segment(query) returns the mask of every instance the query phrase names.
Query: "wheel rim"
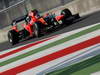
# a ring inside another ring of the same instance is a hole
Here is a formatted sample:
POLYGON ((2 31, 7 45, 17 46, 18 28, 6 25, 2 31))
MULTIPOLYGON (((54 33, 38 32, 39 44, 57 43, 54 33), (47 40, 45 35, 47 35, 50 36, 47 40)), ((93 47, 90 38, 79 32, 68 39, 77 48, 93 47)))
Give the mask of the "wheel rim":
POLYGON ((9 40, 12 44, 12 39, 10 39, 9 40))
POLYGON ((9 42, 12 43, 12 38, 11 40, 12 36, 11 38, 11 33, 9 33, 9 42))

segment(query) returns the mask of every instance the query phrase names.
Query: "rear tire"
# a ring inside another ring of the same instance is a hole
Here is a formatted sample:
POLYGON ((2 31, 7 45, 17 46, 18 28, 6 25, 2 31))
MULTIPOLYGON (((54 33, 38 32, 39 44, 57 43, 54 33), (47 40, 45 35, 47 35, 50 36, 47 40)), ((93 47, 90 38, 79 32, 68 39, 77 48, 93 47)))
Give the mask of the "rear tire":
POLYGON ((18 33, 14 30, 10 30, 8 33, 8 38, 9 42, 13 45, 17 44, 19 41, 18 33))
POLYGON ((72 16, 72 14, 70 10, 69 9, 65 9, 61 11, 61 15, 64 15, 65 18, 70 18, 68 17, 72 16))
POLYGON ((72 14, 70 10, 69 9, 65 9, 61 11, 61 15, 64 15, 64 18, 62 20, 62 24, 68 24, 72 22, 71 20, 68 20, 68 18, 72 17, 72 14))

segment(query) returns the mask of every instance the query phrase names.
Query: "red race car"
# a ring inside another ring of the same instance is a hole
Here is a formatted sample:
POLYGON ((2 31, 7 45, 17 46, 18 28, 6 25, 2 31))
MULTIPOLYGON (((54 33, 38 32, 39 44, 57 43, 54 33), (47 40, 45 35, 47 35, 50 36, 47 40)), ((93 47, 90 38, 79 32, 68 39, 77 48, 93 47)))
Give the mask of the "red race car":
POLYGON ((72 14, 69 9, 65 9, 61 11, 61 14, 56 16, 55 14, 50 14, 48 13, 42 16, 39 15, 37 10, 35 9, 36 10, 32 10, 29 14, 18 18, 12 21, 12 25, 11 23, 12 27, 11 29, 8 33, 8 36, 9 42, 13 45, 17 43, 21 40, 26 38, 27 37, 32 37, 34 36, 39 37, 43 34, 44 34, 49 30, 51 30, 58 27, 59 26, 63 25, 64 24, 72 23, 74 20, 80 18, 79 14, 73 15, 72 14))

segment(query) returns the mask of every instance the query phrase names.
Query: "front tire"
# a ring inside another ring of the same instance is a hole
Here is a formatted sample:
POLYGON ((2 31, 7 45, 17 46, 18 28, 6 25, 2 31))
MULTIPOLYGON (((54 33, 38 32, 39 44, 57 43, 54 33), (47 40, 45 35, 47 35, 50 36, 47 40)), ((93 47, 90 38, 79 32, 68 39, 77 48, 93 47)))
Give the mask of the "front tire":
POLYGON ((9 42, 13 45, 17 44, 19 41, 18 33, 14 30, 10 30, 8 33, 8 38, 9 42))
POLYGON ((37 23, 34 23, 33 27, 34 33, 36 37, 40 37, 41 35, 41 24, 39 22, 35 22, 37 23))

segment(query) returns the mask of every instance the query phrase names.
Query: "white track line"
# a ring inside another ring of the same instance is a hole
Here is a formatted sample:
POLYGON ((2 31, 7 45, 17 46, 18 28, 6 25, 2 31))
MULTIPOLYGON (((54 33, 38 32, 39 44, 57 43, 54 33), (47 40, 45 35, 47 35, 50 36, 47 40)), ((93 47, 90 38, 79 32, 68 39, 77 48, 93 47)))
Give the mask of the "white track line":
POLYGON ((100 71, 96 72, 89 75, 100 75, 100 71))
MULTIPOLYGON (((31 74, 37 75, 37 74, 42 75, 41 72, 43 71, 47 72, 45 71, 49 69, 47 68, 51 68, 50 67, 58 64, 61 63, 66 60, 67 62, 73 59, 74 58, 75 60, 76 56, 77 58, 84 55, 87 53, 83 54, 81 53, 85 53, 83 52, 87 51, 91 48, 96 46, 92 46, 81 50, 68 55, 62 57, 49 62, 36 67, 25 71, 18 74, 16 75, 27 75, 28 74, 33 75, 31 74), (77 55, 81 55, 79 56, 77 57, 77 55), (41 74, 39 74, 39 73, 40 73, 41 74)), ((100 47, 97 48, 90 51, 93 51, 97 49, 100 49, 100 47)), ((44 73, 43 75, 45 75, 44 73)))
MULTIPOLYGON (((60 36, 65 37, 64 36, 65 35, 66 36, 74 34, 81 31, 92 27, 96 25, 100 24, 100 23, 97 23, 95 24, 81 28, 77 29, 74 30, 66 33, 60 34, 60 36), (62 36, 62 35, 63 35, 63 36, 62 36)), ((25 46, 25 45, 21 45, 23 46, 16 47, 11 49, 9 49, 5 51, 0 52, 0 55, 7 53, 14 50, 19 48, 25 46)), ((32 43, 28 43, 30 44, 32 43)), ((26 46, 27 44, 28 45, 27 43, 26 46)))
POLYGON ((45 70, 40 73, 47 73, 52 72, 52 71, 61 69, 65 67, 66 64, 66 67, 70 65, 78 63, 82 61, 90 58, 99 54, 100 54, 100 44, 97 44, 95 45, 90 48, 91 47, 85 48, 85 49, 86 51, 85 51, 82 53, 74 57, 69 59, 69 60, 62 61, 61 63, 57 64, 56 65, 51 67, 47 69, 46 68, 46 72, 45 70), (87 50, 86 49, 89 49, 87 50))
MULTIPOLYGON (((61 39, 62 37, 65 37, 65 35, 64 36, 63 35, 59 36, 57 38, 54 38, 45 42, 36 45, 29 48, 28 48, 24 50, 10 55, 1 59, 0 59, 0 62, 3 62, 3 61, 10 59, 17 56, 22 55, 22 54, 26 53, 32 50, 39 48, 38 48, 46 45, 50 43, 55 41, 61 39)), ((94 38, 96 36, 99 35, 100 30, 97 30, 98 31, 92 32, 92 34, 90 33, 87 34, 88 35, 89 34, 89 35, 92 35, 92 38, 94 34, 94 38)), ((70 33, 71 34, 71 33, 70 33)), ((67 36, 67 35, 66 35, 67 36)), ((90 36, 89 37, 90 37, 90 36)), ((68 41, 67 42, 68 42, 68 41)))
POLYGON ((71 46, 76 44, 87 40, 94 37, 98 36, 100 30, 98 30, 87 34, 75 39, 68 41, 64 43, 50 48, 40 52, 34 54, 29 56, 16 61, 17 62, 13 62, 7 65, 3 66, 2 66, 0 71, 2 72, 15 67, 17 66, 23 65, 21 64, 25 63, 24 64, 26 63, 34 60, 40 58, 49 54, 51 54, 58 51, 71 46), (15 65, 16 65, 16 66, 15 66, 15 65))

